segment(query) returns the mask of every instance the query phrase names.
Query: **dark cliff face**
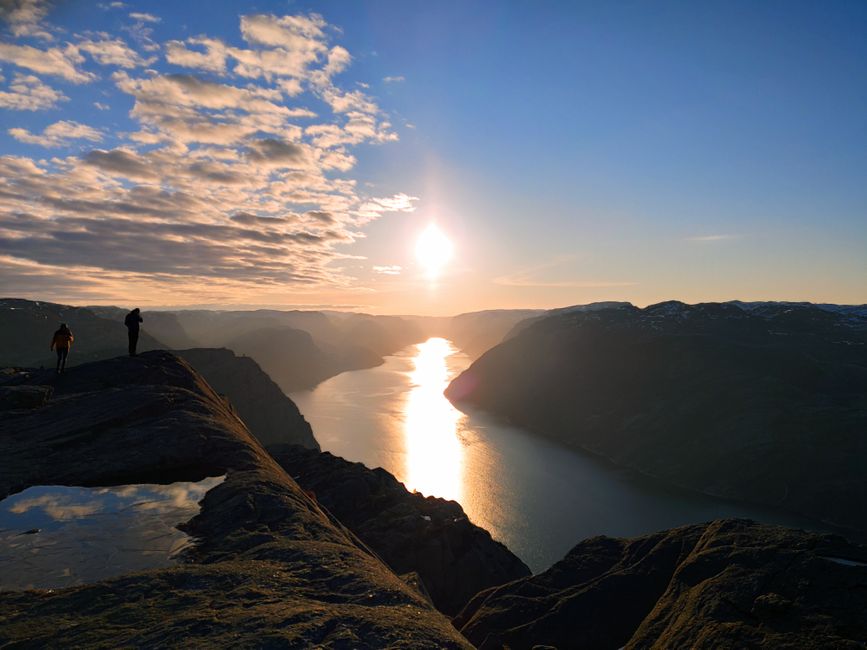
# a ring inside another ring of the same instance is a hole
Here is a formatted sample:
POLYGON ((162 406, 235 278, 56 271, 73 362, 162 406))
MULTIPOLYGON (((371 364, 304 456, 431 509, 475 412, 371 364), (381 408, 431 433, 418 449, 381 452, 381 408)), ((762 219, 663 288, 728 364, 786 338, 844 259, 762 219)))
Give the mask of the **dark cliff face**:
POLYGON ((755 305, 748 309, 732 304, 687 305, 671 302, 640 309, 630 306, 594 311, 564 311, 533 323, 481 357, 449 386, 445 394, 459 405, 479 407, 544 434, 605 456, 621 465, 709 494, 773 505, 842 526, 865 529, 867 518, 867 449, 862 442, 867 423, 867 320, 858 309, 833 309, 799 305, 755 305))
POLYGON ((749 648, 862 648, 867 635, 867 549, 835 536, 819 535, 740 520, 723 520, 661 532, 633 539, 595 538, 583 541, 546 572, 479 593, 454 621, 469 640, 482 649, 529 648, 536 645, 593 650, 656 648, 734 649, 749 648))
POLYGON ((279 464, 305 489, 313 493, 317 501, 324 506, 373 550, 398 574, 417 572, 438 610, 450 615, 456 614, 472 596, 483 589, 530 575, 528 567, 502 544, 493 540, 487 531, 471 523, 457 502, 411 493, 388 472, 380 468, 371 470, 359 463, 352 463, 330 454, 290 446, 272 447, 267 449, 279 464))
POLYGON ((254 436, 264 445, 287 443, 319 450, 319 446, 313 435, 312 429, 295 404, 259 366, 252 358, 236 356, 231 350, 220 349, 197 348, 174 352, 193 366, 217 392, 225 395, 254 436))
POLYGON ((22 647, 239 647, 468 648, 468 644, 418 590, 407 584, 370 552, 356 536, 320 507, 274 462, 229 406, 186 362, 166 352, 148 352, 136 358, 122 357, 76 367, 60 378, 40 372, 2 374, 0 393, 46 385, 53 389, 5 402, 15 407, 0 414, 0 498, 37 484, 101 486, 148 482, 192 481, 225 474, 227 479, 204 496, 201 513, 183 526, 199 543, 178 566, 134 573, 91 584, 52 591, 0 591, 0 645, 22 647))

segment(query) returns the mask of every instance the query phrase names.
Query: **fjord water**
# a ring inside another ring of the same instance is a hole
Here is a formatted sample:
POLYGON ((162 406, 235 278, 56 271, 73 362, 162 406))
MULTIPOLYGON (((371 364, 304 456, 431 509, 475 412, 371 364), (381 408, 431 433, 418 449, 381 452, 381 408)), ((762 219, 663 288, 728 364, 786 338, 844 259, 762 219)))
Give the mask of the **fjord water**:
POLYGON ((290 395, 312 426, 322 449, 371 467, 384 467, 413 491, 459 501, 472 522, 485 528, 526 562, 535 573, 560 560, 579 540, 597 535, 632 536, 681 525, 725 517, 740 517, 804 528, 818 528, 814 523, 768 509, 733 503, 667 487, 593 457, 509 425, 481 413, 461 413, 441 394, 451 380, 472 361, 445 338, 433 338, 388 357, 380 367, 343 373, 318 385, 315 389, 290 395))

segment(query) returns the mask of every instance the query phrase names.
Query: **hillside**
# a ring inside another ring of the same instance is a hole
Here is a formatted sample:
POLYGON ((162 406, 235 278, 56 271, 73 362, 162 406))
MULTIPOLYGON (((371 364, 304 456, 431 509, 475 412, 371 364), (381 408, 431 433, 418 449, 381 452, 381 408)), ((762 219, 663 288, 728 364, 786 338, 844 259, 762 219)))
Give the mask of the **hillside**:
POLYGON ((632 539, 598 537, 578 543, 562 560, 543 573, 480 592, 454 621, 467 638, 483 650, 538 647, 606 649, 687 648, 696 649, 790 648, 807 649, 861 648, 867 635, 867 595, 867 549, 835 536, 815 534, 741 520, 722 520, 659 532, 632 539))
POLYGON ((0 424, 0 499, 34 485, 75 485, 98 486, 169 482, 225 475, 225 481, 207 492, 200 513, 182 527, 198 541, 175 566, 123 575, 90 584, 47 591, 0 591, 0 645, 36 647, 151 646, 183 645, 206 647, 341 647, 466 648, 471 647, 416 587, 398 577, 352 534, 310 497, 273 461, 228 406, 188 364, 167 352, 151 352, 134 359, 123 357, 76 367, 58 381, 47 372, 6 373, 0 393, 23 396, 25 389, 46 386, 49 400, 4 412, 0 424))
POLYGON ((708 494, 771 505, 838 525, 864 530, 867 519, 867 452, 862 439, 867 427, 867 319, 852 310, 835 311, 814 306, 766 305, 760 309, 745 309, 738 305, 712 303, 693 305, 671 302, 640 309, 628 305, 594 311, 565 311, 536 321, 481 357, 446 389, 447 397, 465 408, 480 408, 545 435, 603 456, 615 463, 708 494))

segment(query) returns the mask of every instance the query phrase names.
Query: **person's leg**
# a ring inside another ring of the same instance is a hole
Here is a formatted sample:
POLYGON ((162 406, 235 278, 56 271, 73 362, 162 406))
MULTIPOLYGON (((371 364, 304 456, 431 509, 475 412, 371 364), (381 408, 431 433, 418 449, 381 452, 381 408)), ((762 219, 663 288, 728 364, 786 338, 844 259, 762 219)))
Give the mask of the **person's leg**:
POLYGON ((56 373, 60 373, 61 364, 62 352, 62 348, 58 347, 56 349, 57 356, 57 360, 56 373))
POLYGON ((131 331, 129 335, 129 352, 130 356, 136 356, 136 350, 139 333, 131 331))
POLYGON ((60 359, 59 360, 59 372, 64 372, 68 355, 69 348, 62 348, 58 350, 60 359))

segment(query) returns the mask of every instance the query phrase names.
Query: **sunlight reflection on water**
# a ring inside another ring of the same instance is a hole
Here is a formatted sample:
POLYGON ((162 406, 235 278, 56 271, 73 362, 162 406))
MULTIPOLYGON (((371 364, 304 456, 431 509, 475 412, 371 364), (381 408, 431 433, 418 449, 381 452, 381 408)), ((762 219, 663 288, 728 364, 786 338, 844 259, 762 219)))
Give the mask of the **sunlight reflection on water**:
POLYGON ((465 416, 446 399, 443 393, 450 379, 450 374, 446 359, 457 350, 444 338, 432 338, 415 346, 417 351, 412 360, 415 369, 408 373, 411 384, 404 408, 403 432, 406 446, 406 465, 405 476, 408 489, 461 502, 463 498, 463 471, 464 451, 458 436, 458 424, 465 416))
POLYGON ((470 520, 488 530, 495 539, 503 542, 535 571, 545 570, 582 539, 598 535, 629 536, 722 517, 740 517, 810 528, 792 518, 761 509, 688 493, 650 481, 477 411, 460 412, 441 394, 447 383, 468 366, 471 360, 448 340, 435 338, 388 356, 382 365, 364 370, 345 372, 320 384, 313 390, 291 395, 311 425, 323 449, 370 467, 384 467, 409 488, 425 495, 458 500, 470 520))
POLYGON ((142 484, 95 488, 64 486, 34 486, 0 501, 0 590, 43 588, 60 588, 89 583, 133 571, 170 566, 179 552, 195 541, 175 526, 198 514, 200 501, 208 491, 226 478, 220 475, 197 482, 178 482, 166 485, 142 484))

